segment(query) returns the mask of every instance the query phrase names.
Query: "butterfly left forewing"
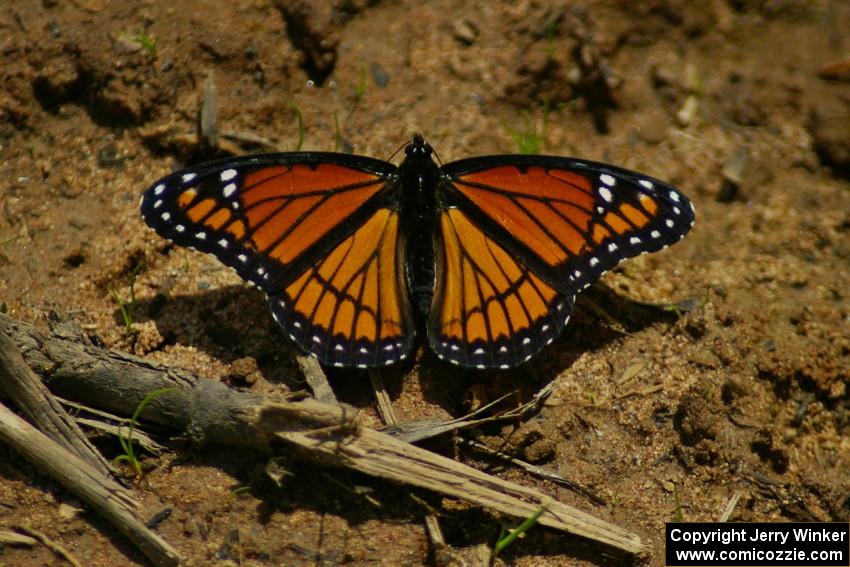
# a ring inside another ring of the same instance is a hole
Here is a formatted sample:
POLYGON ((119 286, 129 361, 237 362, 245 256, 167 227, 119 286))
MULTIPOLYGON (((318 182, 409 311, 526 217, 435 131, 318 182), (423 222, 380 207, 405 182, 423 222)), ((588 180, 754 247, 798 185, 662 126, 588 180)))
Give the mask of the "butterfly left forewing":
POLYGON ((242 277, 267 291, 275 291, 345 238, 379 206, 378 202, 392 189, 391 177, 396 167, 384 162, 331 154, 291 153, 241 157, 206 164, 163 177, 142 195, 141 209, 144 220, 161 235, 178 244, 213 254, 242 277))
POLYGON ((297 345, 326 363, 341 366, 377 366, 400 360, 411 350, 414 337, 400 261, 397 204, 399 185, 395 165, 362 157, 313 152, 250 156, 206 164, 164 177, 142 195, 141 207, 144 220, 160 234, 178 244, 216 255, 222 262, 267 293, 274 318, 297 345))

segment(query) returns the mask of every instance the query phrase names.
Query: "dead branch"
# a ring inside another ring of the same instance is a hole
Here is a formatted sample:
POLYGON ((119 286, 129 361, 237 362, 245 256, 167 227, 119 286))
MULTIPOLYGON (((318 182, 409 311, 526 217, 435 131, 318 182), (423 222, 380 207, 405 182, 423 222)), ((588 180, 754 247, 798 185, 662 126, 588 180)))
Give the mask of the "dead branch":
POLYGON ((540 523, 566 532, 585 537, 633 554, 638 553, 644 548, 639 536, 574 508, 560 503, 537 491, 503 480, 371 429, 354 427, 350 408, 321 404, 311 399, 294 403, 268 403, 258 407, 258 426, 309 455, 313 459, 329 464, 351 468, 370 475, 428 489, 517 517, 527 518, 545 504, 546 510, 539 519, 540 523))
POLYGON ((164 367, 120 352, 98 349, 89 345, 44 336, 28 325, 0 315, 0 330, 11 334, 21 347, 28 364, 47 377, 51 391, 81 403, 123 415, 129 415, 147 392, 164 387, 179 387, 179 392, 160 396, 143 411, 142 418, 185 431, 194 442, 272 447, 272 440, 283 441, 302 457, 329 465, 351 468, 373 476, 429 489, 481 506, 522 518, 528 517, 545 504, 546 511, 539 520, 542 524, 588 538, 631 554, 642 552, 643 545, 638 535, 553 500, 540 492, 502 480, 382 433, 356 425, 356 410, 348 406, 322 403, 312 399, 300 401, 267 401, 256 395, 232 390, 220 382, 201 379, 186 372, 164 367))
POLYGON ((12 399, 25 415, 36 427, 68 450, 99 469, 102 475, 111 476, 114 471, 110 465, 92 445, 74 421, 49 392, 40 380, 26 364, 14 343, 0 331, 0 392, 12 399))
MULTIPOLYGON (((180 558, 175 550, 144 525, 138 517, 138 504, 130 491, 116 481, 102 456, 96 452, 58 402, 26 364, 13 341, 0 328, 0 390, 18 404, 37 424, 47 430, 49 437, 0 403, 0 439, 49 474, 53 478, 90 505, 130 539, 156 566, 178 565, 180 558)), ((46 536, 40 540, 47 545, 46 536)))
POLYGON ((47 474, 90 505, 109 522, 128 537, 157 566, 171 566, 179 564, 179 557, 174 549, 150 530, 136 517, 137 505, 130 492, 110 478, 105 476, 96 468, 45 435, 11 411, 4 405, 0 403, 0 440, 24 456, 47 474))

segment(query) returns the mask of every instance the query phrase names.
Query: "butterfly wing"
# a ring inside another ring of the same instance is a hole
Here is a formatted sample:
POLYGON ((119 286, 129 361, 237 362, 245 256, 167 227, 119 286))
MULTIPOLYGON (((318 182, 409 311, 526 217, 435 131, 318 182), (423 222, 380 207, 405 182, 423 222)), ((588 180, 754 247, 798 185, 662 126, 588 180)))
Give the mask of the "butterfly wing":
POLYGON ((439 357, 452 363, 476 368, 511 367, 525 361, 554 339, 567 323, 572 308, 573 296, 558 291, 526 266, 478 224, 468 212, 456 207, 445 207, 439 213, 438 242, 435 253, 438 264, 435 294, 429 314, 428 335, 430 346, 439 357))
POLYGON ((397 360, 412 348, 413 337, 399 252, 397 200, 399 184, 395 166, 378 160, 330 153, 291 153, 244 157, 214 162, 165 176, 142 195, 141 206, 143 217, 159 234, 177 243, 210 253, 267 293, 274 318, 297 344, 326 364, 374 366, 397 360))
POLYGON ((440 189, 441 217, 439 255, 442 287, 436 295, 429 323, 432 347, 441 357, 468 366, 511 366, 521 363, 558 335, 570 313, 575 295, 625 258, 662 249, 684 237, 694 222, 694 210, 689 200, 678 190, 662 181, 631 171, 592 161, 543 156, 495 156, 463 160, 445 165, 440 189), (481 319, 484 332, 473 332, 470 322, 481 319), (498 269, 505 270, 506 280, 497 278, 498 269), (504 318, 515 323, 506 328, 500 321, 504 318))

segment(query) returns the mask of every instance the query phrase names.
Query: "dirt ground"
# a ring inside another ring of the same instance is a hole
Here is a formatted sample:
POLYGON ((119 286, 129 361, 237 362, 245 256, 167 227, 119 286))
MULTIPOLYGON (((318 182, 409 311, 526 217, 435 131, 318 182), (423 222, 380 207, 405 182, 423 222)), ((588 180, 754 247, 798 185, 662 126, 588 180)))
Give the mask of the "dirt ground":
MULTIPOLYGON (((544 153, 607 161, 671 181, 695 202, 698 220, 690 235, 668 250, 624 263, 578 299, 575 316, 561 337, 531 362, 532 368, 508 373, 460 371, 421 351, 416 364, 394 370, 386 379, 399 419, 463 415, 471 397, 491 399, 516 389, 524 399, 552 380, 555 390, 542 411, 520 423, 495 426, 463 434, 555 472, 595 492, 604 505, 443 439, 428 447, 527 486, 641 534, 651 547, 645 558, 626 559, 544 528, 536 528, 498 559, 516 565, 662 564, 665 521, 717 521, 734 494, 741 495, 730 517, 737 521, 850 521, 850 63, 850 4, 839 0, 650 0, 581 0, 570 3, 352 0, 304 1, 6 0, 0 17, 0 309, 46 329, 45 313, 58 307, 102 343, 268 395, 302 387, 291 360, 292 349, 269 315, 263 297, 209 256, 171 246, 142 224, 138 195, 156 179, 188 162, 257 148, 248 141, 259 136, 283 150, 296 149, 303 120, 303 149, 349 151, 386 159, 415 132, 421 132, 446 162, 466 156, 518 151, 510 132, 536 132, 544 153), (215 86, 219 151, 211 152, 195 135, 208 75, 215 86), (135 333, 125 328, 115 297, 128 301, 135 292, 135 333), (261 374, 239 375, 247 360, 261 374)), ((174 443, 172 453, 145 459, 147 474, 133 486, 151 510, 172 510, 156 530, 193 565, 421 565, 435 562, 422 518, 436 508, 448 543, 459 548, 496 541, 503 519, 438 496, 292 460, 281 489, 263 476, 264 456, 220 448, 190 448, 174 443)), ((0 527, 26 522, 73 552, 84 565, 144 565, 146 560, 114 530, 8 448, 0 447, 0 527)), ((339 398, 361 409, 363 424, 378 425, 368 376, 353 371, 329 373, 339 398)), ((46 547, 0 547, 0 565, 28 566, 62 564, 46 547)), ((120 449, 113 438, 96 439, 109 458, 120 449)))

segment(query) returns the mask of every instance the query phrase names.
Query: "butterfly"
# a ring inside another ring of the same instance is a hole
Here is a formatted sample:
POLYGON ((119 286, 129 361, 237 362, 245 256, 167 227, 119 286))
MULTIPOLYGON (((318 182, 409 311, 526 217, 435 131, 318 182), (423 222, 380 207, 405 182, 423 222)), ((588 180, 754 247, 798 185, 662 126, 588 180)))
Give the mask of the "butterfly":
POLYGON ((556 338, 569 320, 576 295, 624 259, 664 248, 682 238, 695 222, 694 206, 679 190, 657 179, 607 164, 565 157, 522 155, 474 157, 438 166, 432 147, 418 134, 405 147, 405 156, 400 165, 363 156, 322 152, 295 152, 244 156, 206 163, 163 177, 142 194, 140 206, 144 220, 160 235, 180 245, 210 253, 266 293, 273 318, 299 347, 329 366, 366 368, 388 365, 409 357, 416 347, 416 336, 427 337, 428 346, 444 361, 471 368, 508 368, 520 365, 556 338))

